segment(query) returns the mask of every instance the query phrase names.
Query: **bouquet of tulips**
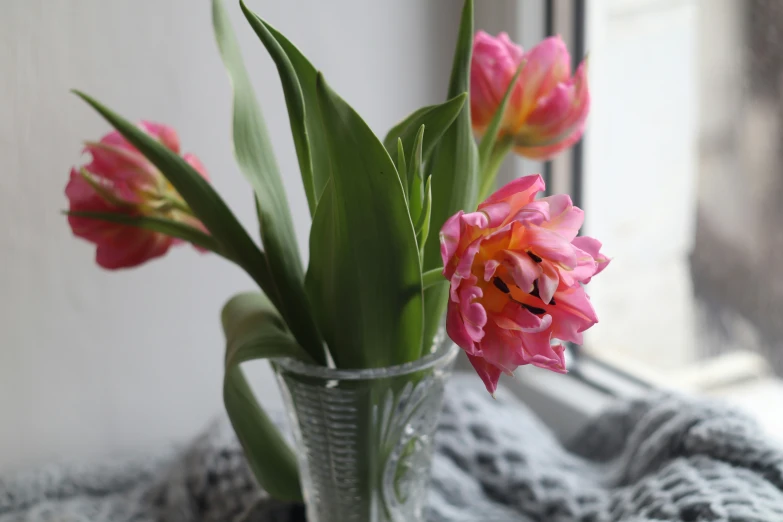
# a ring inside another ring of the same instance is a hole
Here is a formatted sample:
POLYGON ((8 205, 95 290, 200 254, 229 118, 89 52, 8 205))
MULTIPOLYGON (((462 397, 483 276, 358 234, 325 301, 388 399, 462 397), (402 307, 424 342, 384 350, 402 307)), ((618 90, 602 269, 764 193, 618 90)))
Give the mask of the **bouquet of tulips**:
POLYGON ((319 365, 350 369, 387 367, 414 361, 431 352, 433 339, 445 313, 448 336, 463 349, 491 394, 501 375, 527 363, 564 373, 563 341, 581 343, 581 333, 598 321, 582 286, 608 263, 597 240, 577 235, 584 216, 565 194, 536 199, 545 188, 541 176, 522 177, 489 195, 502 159, 511 151, 532 158, 547 159, 580 139, 588 112, 589 96, 584 63, 572 77, 569 54, 560 38, 549 38, 526 53, 505 35, 474 34, 472 0, 465 1, 446 102, 416 110, 379 139, 356 112, 330 88, 322 74, 288 39, 240 2, 242 12, 275 63, 283 86, 291 130, 312 220, 309 262, 305 270, 297 246, 292 220, 266 128, 224 6, 213 0, 214 33, 233 88, 233 145, 238 165, 256 193, 260 246, 210 184, 206 169, 194 154, 182 153, 175 130, 152 122, 131 123, 85 93, 76 92, 116 129, 99 140, 85 142, 92 161, 71 171, 66 193, 70 203, 68 220, 74 234, 97 245, 97 263, 108 270, 134 267, 166 253, 174 244, 189 243, 200 251, 218 254, 247 272, 260 289, 231 298, 221 312, 226 339, 224 394, 226 408, 260 483, 273 495, 290 499, 299 493, 280 476, 291 467, 290 451, 251 393, 239 365, 251 359, 289 357, 319 365))

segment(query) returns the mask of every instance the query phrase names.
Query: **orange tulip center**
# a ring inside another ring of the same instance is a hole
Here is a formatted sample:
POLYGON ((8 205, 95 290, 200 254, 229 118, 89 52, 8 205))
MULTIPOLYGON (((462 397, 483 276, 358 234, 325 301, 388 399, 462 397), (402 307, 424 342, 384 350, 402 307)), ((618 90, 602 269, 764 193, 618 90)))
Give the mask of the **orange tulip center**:
MULTIPOLYGON (((478 300, 488 313, 501 314, 508 303, 512 302, 534 314, 540 316, 546 314, 549 306, 556 306, 554 297, 547 305, 541 300, 537 281, 533 283, 533 288, 529 292, 525 291, 517 286, 507 268, 501 265, 497 268, 493 277, 488 281, 484 280, 483 274, 476 273, 484 263, 474 263, 474 273, 478 281, 478 285, 482 290, 484 296, 478 300)), ((542 262, 542 258, 527 250, 526 254, 538 264, 542 262)))

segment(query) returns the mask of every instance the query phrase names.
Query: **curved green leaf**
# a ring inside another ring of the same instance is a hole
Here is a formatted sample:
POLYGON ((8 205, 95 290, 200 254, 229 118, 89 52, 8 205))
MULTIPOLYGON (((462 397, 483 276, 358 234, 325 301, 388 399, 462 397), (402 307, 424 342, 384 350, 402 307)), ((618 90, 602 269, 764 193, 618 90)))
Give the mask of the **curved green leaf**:
POLYGON ((169 149, 144 131, 89 96, 78 91, 73 91, 90 105, 151 162, 155 165, 178 192, 214 238, 219 238, 224 254, 242 267, 259 285, 266 292, 274 290, 274 282, 268 270, 264 255, 250 237, 226 204, 208 182, 180 156, 169 149))
POLYGON ((415 111, 389 131, 384 140, 384 145, 389 153, 393 155, 396 148, 397 138, 402 139, 404 150, 411 150, 416 135, 422 125, 426 126, 428 135, 423 144, 423 162, 427 161, 438 142, 460 113, 467 99, 467 89, 453 95, 451 99, 442 104, 423 107, 415 111))
POLYGON ((273 276, 271 288, 263 288, 278 309, 296 338, 309 354, 321 363, 325 362, 322 341, 314 321, 304 289, 304 274, 289 208, 268 135, 249 77, 243 63, 241 53, 226 12, 220 0, 213 0, 213 21, 215 35, 224 64, 229 74, 234 91, 233 122, 234 153, 240 168, 253 187, 256 195, 262 239, 269 271, 273 276))
MULTIPOLYGON (((431 230, 438 232, 447 219, 459 210, 471 211, 476 208, 478 185, 478 153, 471 126, 470 103, 465 103, 456 119, 438 143, 428 169, 432 178, 432 201, 431 230)), ((449 98, 469 91, 470 68, 474 30, 473 15, 473 0, 466 0, 464 4, 452 69, 448 93, 449 98)), ((425 322, 424 345, 430 346, 446 309, 448 286, 438 285, 425 290, 425 322)), ((425 270, 435 268, 441 265, 438 233, 430 233, 426 244, 423 266, 425 270)))
POLYGON ((525 64, 525 61, 519 65, 516 72, 508 86, 503 98, 484 134, 479 144, 478 148, 481 168, 484 168, 488 160, 490 154, 494 147, 506 109, 507 104, 521 72, 525 64))
POLYGON ((328 180, 328 159, 322 121, 317 101, 316 84, 317 71, 298 49, 278 31, 254 13, 240 0, 243 13, 276 64, 283 88, 289 115, 289 119, 308 203, 312 215, 328 180))
POLYGON ((426 271, 422 274, 422 278, 423 286, 426 289, 439 284, 443 283, 447 283, 448 281, 443 275, 443 271, 441 268, 437 268, 426 271))
POLYGON ((268 51, 276 65, 283 88, 291 130, 298 159, 303 183, 311 214, 315 210, 316 198, 313 182, 312 165, 309 142, 305 122, 306 121, 304 100, 296 73, 288 57, 276 39, 262 22, 258 16, 248 9, 244 2, 240 0, 240 5, 245 17, 268 51))
POLYGON ((313 363, 312 359, 296 341, 287 328, 286 324, 267 297, 257 291, 238 294, 228 301, 220 315, 226 339, 226 366, 231 367, 253 359, 279 357, 289 357, 313 363))
MULTIPOLYGON (((396 167, 399 173, 408 173, 407 163, 405 157, 404 148, 401 139, 398 138, 397 143, 397 160, 396 167)), ((409 190, 410 190, 408 181, 406 178, 406 182, 403 182, 403 188, 407 198, 409 195, 409 190)))
MULTIPOLYGON (((424 184, 423 180, 425 176, 423 169, 423 143, 425 130, 425 126, 422 124, 415 136, 412 146, 411 155, 411 164, 408 172, 406 181, 409 185, 410 196, 409 205, 412 222, 417 223, 421 216, 422 206, 424 202, 424 184)), ((423 244, 419 243, 420 250, 423 250, 423 244)))
POLYGON ((422 309, 421 270, 414 230, 409 215, 401 182, 391 158, 379 140, 357 113, 332 91, 319 76, 318 89, 320 107, 323 115, 330 161, 331 178, 316 209, 310 236, 310 262, 306 282, 308 293, 319 315, 319 324, 337 366, 344 368, 363 368, 388 366, 417 359, 421 353, 422 309))
POLYGON ((426 244, 429 233, 431 221, 431 211, 432 195, 431 182, 432 178, 428 176, 424 191, 424 205, 418 222, 416 226, 417 241, 420 246, 420 254, 423 259, 424 247, 426 244))
POLYGON ((243 293, 234 297, 224 306, 221 317, 226 340, 226 356, 223 388, 224 402, 232 425, 241 443, 249 464, 260 485, 273 497, 281 500, 298 501, 302 500, 296 457, 277 428, 258 403, 240 367, 241 363, 252 360, 282 357, 291 357, 309 362, 313 361, 286 329, 284 321, 264 295, 259 293, 243 293))
POLYGON ((506 106, 525 63, 523 62, 519 66, 506 91, 504 96, 478 146, 480 170, 480 183, 478 195, 478 200, 483 201, 489 194, 493 186, 498 169, 504 158, 510 149, 510 139, 505 139, 496 147, 497 140, 501 124, 506 111, 506 106), (503 152, 501 156, 497 157, 499 152, 503 152))
POLYGON ((163 218, 144 216, 134 216, 105 212, 69 211, 65 211, 67 215, 121 224, 148 230, 186 241, 194 245, 221 255, 225 255, 222 248, 217 240, 211 236, 196 228, 180 222, 163 218))

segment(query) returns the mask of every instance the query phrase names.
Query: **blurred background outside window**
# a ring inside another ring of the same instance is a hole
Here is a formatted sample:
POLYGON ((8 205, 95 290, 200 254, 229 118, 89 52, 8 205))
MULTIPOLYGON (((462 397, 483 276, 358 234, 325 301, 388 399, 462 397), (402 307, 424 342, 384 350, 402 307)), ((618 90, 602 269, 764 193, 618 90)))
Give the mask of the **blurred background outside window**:
POLYGON ((591 294, 602 321, 588 334, 584 352, 658 385, 724 397, 752 411, 783 437, 783 415, 774 408, 783 398, 783 282, 783 24, 783 1, 770 0, 589 0, 584 19, 590 56, 590 78, 594 101, 588 134, 584 143, 583 204, 587 214, 586 231, 604 241, 616 261, 606 273, 591 284, 591 294))

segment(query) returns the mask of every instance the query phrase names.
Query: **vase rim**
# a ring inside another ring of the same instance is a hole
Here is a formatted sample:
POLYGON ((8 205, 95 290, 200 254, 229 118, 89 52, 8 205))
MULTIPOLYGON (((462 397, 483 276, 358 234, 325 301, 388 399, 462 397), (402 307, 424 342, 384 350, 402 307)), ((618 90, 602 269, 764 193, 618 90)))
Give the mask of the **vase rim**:
POLYGON ((350 380, 363 380, 394 377, 408 374, 438 366, 444 366, 450 364, 457 355, 459 348, 455 343, 444 343, 435 351, 417 360, 393 366, 387 367, 360 369, 341 369, 312 364, 291 358, 275 358, 270 361, 285 372, 322 379, 343 381, 350 380))

